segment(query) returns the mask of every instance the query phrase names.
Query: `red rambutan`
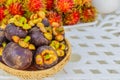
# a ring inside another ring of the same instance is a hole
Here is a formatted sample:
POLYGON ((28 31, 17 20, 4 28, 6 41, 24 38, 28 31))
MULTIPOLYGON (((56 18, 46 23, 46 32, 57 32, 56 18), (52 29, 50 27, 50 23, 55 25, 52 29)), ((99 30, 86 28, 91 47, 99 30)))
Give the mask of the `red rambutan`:
POLYGON ((53 22, 59 23, 61 25, 62 20, 62 16, 56 12, 51 11, 49 12, 48 12, 47 16, 50 23, 52 25, 53 22))
POLYGON ((72 0, 57 0, 56 2, 56 6, 57 10, 62 12, 66 12, 70 11, 73 7, 74 5, 74 1, 72 0))
POLYGON ((15 15, 23 15, 23 12, 24 14, 23 8, 21 3, 16 2, 14 3, 13 3, 9 6, 9 10, 10 14, 15 15))
POLYGON ((82 15, 81 20, 83 22, 91 22, 95 20, 96 18, 96 13, 97 13, 95 8, 93 7, 87 7, 89 8, 85 8, 82 10, 81 17, 82 15))
POLYGON ((0 21, 5 17, 4 10, 4 8, 2 7, 0 7, 0 21))
POLYGON ((47 10, 52 10, 54 4, 54 0, 46 0, 46 6, 47 10))
POLYGON ((78 23, 80 19, 80 15, 79 11, 75 10, 71 11, 73 12, 67 13, 65 14, 64 23, 64 24, 68 25, 72 25, 78 23))
POLYGON ((29 0, 28 5, 29 10, 33 12, 39 11, 39 10, 43 8, 43 4, 42 0, 29 0))

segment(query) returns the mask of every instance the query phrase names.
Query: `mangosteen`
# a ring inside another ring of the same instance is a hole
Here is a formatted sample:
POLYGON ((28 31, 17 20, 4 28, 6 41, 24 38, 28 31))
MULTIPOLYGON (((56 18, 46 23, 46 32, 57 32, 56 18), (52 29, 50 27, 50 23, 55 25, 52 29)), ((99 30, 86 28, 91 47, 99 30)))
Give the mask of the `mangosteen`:
POLYGON ((23 48, 18 45, 17 43, 11 42, 10 43, 9 42, 3 51, 2 58, 2 59, 6 65, 7 65, 12 68, 17 69, 23 70, 27 68, 31 65, 33 55, 31 51, 28 49, 23 48))
POLYGON ((2 44, 5 39, 5 35, 3 30, 0 30, 0 45, 2 45, 2 44))
POLYGON ((45 38, 43 33, 42 33, 38 27, 33 27, 30 31, 29 33, 31 37, 31 42, 36 46, 48 45, 50 42, 49 40, 45 38))
POLYGON ((42 20, 42 24, 43 23, 45 27, 48 27, 50 24, 47 18, 45 18, 42 20))
POLYGON ((2 60, 2 56, 0 56, 0 63, 2 60))
POLYGON ((57 52, 51 47, 49 46, 43 46, 38 48, 34 57, 34 61, 35 61, 36 68, 41 69, 46 69, 51 67, 57 64, 58 60, 57 52))
POLYGON ((22 29, 23 28, 18 27, 15 25, 11 23, 12 24, 8 24, 6 27, 5 31, 5 35, 8 40, 12 41, 12 36, 20 36, 18 37, 22 38, 26 37, 27 33, 28 32, 22 29))

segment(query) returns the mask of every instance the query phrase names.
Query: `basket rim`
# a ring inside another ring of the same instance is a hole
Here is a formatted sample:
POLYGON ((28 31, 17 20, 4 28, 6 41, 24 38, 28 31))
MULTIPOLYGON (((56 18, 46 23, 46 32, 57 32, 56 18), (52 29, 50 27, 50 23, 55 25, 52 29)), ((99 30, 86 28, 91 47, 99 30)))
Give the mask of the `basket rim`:
POLYGON ((4 70, 5 71, 9 70, 8 69, 13 72, 13 71, 16 72, 23 73, 27 73, 32 74, 30 73, 34 74, 38 73, 42 73, 52 70, 53 68, 57 68, 55 67, 59 65, 62 63, 64 63, 65 60, 70 56, 71 52, 71 46, 69 41, 65 38, 65 40, 68 46, 68 49, 67 54, 64 59, 54 66, 50 68, 43 70, 34 71, 20 70, 15 69, 8 66, 7 66, 1 62, 0 63, 0 69, 4 70))

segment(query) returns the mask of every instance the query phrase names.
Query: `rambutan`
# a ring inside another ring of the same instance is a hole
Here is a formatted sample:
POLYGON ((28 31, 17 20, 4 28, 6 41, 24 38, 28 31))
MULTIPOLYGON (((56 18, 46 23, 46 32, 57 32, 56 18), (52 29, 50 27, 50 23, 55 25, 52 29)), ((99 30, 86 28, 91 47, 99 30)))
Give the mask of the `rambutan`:
POLYGON ((58 11, 66 13, 64 12, 68 12, 72 9, 74 5, 74 1, 72 0, 57 0, 56 3, 56 7, 58 11))
POLYGON ((4 10, 6 10, 2 7, 0 7, 0 21, 5 17, 4 10))
POLYGON ((82 6, 82 4, 83 0, 74 0, 75 7, 76 6, 82 6))
POLYGON ((54 5, 54 0, 46 0, 45 4, 46 2, 46 9, 48 10, 52 10, 54 5))
POLYGON ((78 23, 80 19, 80 15, 79 11, 75 10, 71 11, 73 12, 67 13, 65 15, 64 20, 64 24, 67 25, 72 25, 78 23))
POLYGON ((82 22, 91 22, 95 20, 96 19, 96 15, 97 13, 95 8, 93 7, 89 7, 87 8, 83 8, 81 15, 82 16, 81 19, 82 22))
POLYGON ((56 12, 52 11, 51 11, 47 13, 47 17, 51 25, 53 25, 51 24, 55 22, 60 24, 61 25, 62 20, 62 16, 56 12))
POLYGON ((17 2, 10 4, 9 9, 10 14, 15 15, 23 15, 24 11, 23 10, 22 4, 18 2, 17 2))
POLYGON ((28 7, 31 12, 36 12, 43 8, 43 4, 42 0, 29 0, 28 3, 28 7))
POLYGON ((83 5, 87 3, 91 3, 92 0, 83 0, 82 3, 83 5))
POLYGON ((0 0, 0 4, 2 4, 7 0, 0 0))
POLYGON ((80 8, 80 7, 91 6, 92 4, 91 0, 74 0, 74 5, 80 8))

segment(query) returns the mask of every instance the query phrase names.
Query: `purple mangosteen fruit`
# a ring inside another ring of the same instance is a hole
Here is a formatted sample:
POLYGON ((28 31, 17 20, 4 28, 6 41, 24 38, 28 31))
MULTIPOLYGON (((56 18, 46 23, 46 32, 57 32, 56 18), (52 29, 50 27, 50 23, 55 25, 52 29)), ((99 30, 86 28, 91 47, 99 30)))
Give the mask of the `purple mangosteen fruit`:
POLYGON ((35 64, 38 69, 46 69, 51 67, 55 65, 56 63, 57 65, 58 59, 57 53, 52 47, 48 46, 43 46, 38 48, 34 57, 35 64))
POLYGON ((28 49, 23 48, 18 45, 17 43, 11 42, 10 43, 9 42, 3 51, 2 58, 2 59, 6 65, 7 65, 12 68, 17 69, 23 70, 29 67, 31 64, 33 56, 32 52, 28 49))
POLYGON ((47 18, 44 18, 42 21, 42 22, 46 28, 47 27, 51 25, 50 24, 47 18))
POLYGON ((2 44, 5 40, 5 35, 3 30, 0 30, 0 45, 2 45, 2 44))
POLYGON ((49 40, 45 38, 44 34, 42 33, 38 27, 33 27, 30 31, 29 33, 31 37, 31 42, 36 46, 48 45, 50 42, 49 40))
POLYGON ((12 24, 8 24, 6 27, 5 31, 5 35, 8 40, 12 41, 12 36, 20 36, 18 37, 22 38, 26 37, 27 33, 28 32, 22 29, 23 28, 18 27, 15 25, 11 23, 12 24))

